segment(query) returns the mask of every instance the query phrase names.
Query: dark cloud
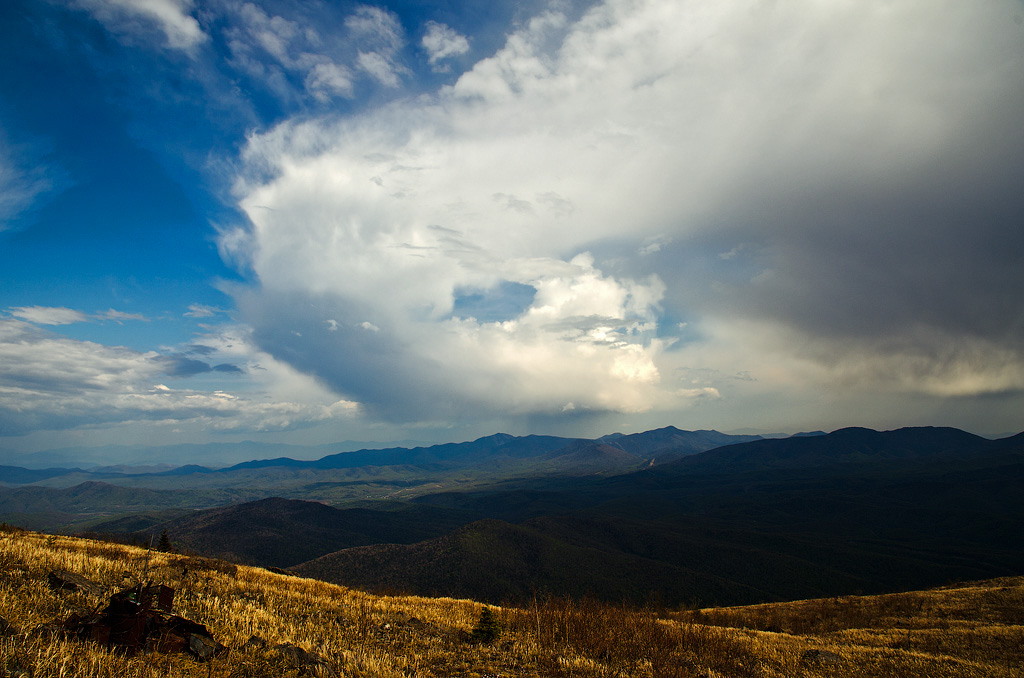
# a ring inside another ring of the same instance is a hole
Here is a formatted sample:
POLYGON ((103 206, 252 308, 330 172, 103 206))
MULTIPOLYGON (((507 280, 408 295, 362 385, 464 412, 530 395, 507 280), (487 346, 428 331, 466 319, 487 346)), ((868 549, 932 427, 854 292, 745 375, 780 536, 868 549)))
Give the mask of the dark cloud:
POLYGON ((253 339, 265 352, 305 373, 315 375, 337 393, 357 401, 373 417, 397 421, 414 420, 442 412, 447 416, 456 415, 459 409, 445 394, 431 387, 434 382, 424 375, 438 368, 416 360, 407 344, 393 335, 386 323, 381 322, 369 308, 359 307, 335 297, 303 293, 254 295, 240 292, 235 301, 253 328, 253 339), (378 331, 367 330, 361 323, 375 321, 378 331), (327 319, 336 319, 336 325, 327 325, 327 319))
MULTIPOLYGON (((738 194, 731 205, 723 205, 712 235, 722 251, 747 243, 728 261, 665 270, 673 290, 668 299, 705 313, 758 318, 781 324, 807 336, 856 343, 892 340, 904 349, 930 332, 953 338, 984 339, 1011 350, 1024 351, 1024 309, 1019 300, 1024 284, 1024 176, 1024 129, 1015 124, 998 131, 1003 144, 1012 151, 986 167, 978 156, 990 152, 983 138, 973 150, 957 144, 957 152, 942 154, 940 163, 923 167, 897 185, 842 183, 843 167, 835 168, 835 183, 822 185, 821 178, 796 177, 807 184, 798 191, 779 186, 768 196, 738 194), (692 274, 695 267, 708 276, 696 281, 692 274)), ((685 259, 692 242, 681 242, 658 254, 685 259)))
POLYGON ((165 375, 173 377, 188 377, 212 371, 212 367, 207 363, 187 357, 183 355, 165 355, 154 359, 160 366, 161 370, 165 375))
POLYGON ((215 353, 217 349, 209 346, 198 344, 191 344, 184 347, 183 353, 188 354, 207 356, 215 353))
MULTIPOLYGON (((188 357, 185 353, 160 356, 154 359, 164 375, 174 377, 189 377, 210 372, 229 373, 243 373, 242 369, 235 365, 226 363, 211 365, 203 361, 188 357)), ((207 354, 212 353, 212 348, 207 354)))

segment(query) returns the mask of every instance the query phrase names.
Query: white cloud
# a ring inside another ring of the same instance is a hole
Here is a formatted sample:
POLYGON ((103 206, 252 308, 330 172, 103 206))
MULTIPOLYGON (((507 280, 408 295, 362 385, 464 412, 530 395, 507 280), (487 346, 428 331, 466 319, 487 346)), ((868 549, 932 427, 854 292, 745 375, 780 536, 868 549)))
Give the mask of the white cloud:
POLYGON ((31 167, 6 141, 0 128, 0 232, 6 230, 17 217, 30 208, 38 196, 52 189, 53 185, 45 170, 39 166, 31 167))
POLYGON ((357 61, 359 67, 375 79, 381 84, 388 87, 396 87, 400 84, 399 71, 393 61, 386 56, 378 52, 360 52, 357 61))
POLYGON ((383 86, 391 88, 399 85, 401 76, 409 71, 399 61, 400 51, 404 45, 404 32, 396 15, 378 7, 358 6, 341 21, 335 9, 318 5, 289 7, 288 17, 271 13, 252 2, 234 4, 229 25, 224 31, 231 54, 230 64, 271 90, 281 99, 292 105, 307 95, 324 105, 338 97, 354 98, 359 78, 368 76, 383 86))
POLYGON ((395 14, 379 7, 364 5, 357 8, 355 12, 346 19, 345 23, 356 38, 373 43, 379 51, 388 54, 393 54, 403 46, 405 41, 404 31, 398 18, 395 14))
POLYGON ((148 322, 148 319, 142 314, 122 312, 111 308, 104 312, 96 314, 95 318, 102 320, 111 320, 120 323, 125 320, 136 320, 148 322))
POLYGON ((13 307, 8 309, 8 313, 15 318, 42 325, 63 325, 96 320, 104 321, 109 320, 120 323, 126 320, 136 320, 149 322, 147 318, 141 314, 129 313, 111 309, 91 315, 78 310, 62 307, 52 307, 33 306, 29 307, 13 307))
MULTIPOLYGON (((1006 215, 979 230, 971 216, 993 195, 1018 215, 1021 201, 1008 187, 1024 146, 1017 114, 1024 105, 1024 41, 1005 19, 1012 4, 902 0, 882 8, 863 3, 666 2, 609 0, 573 23, 556 11, 541 15, 511 35, 504 47, 433 97, 403 100, 349 119, 304 119, 250 138, 236 190, 253 229, 225 234, 220 247, 256 272, 260 286, 238 291, 238 303, 260 346, 386 416, 410 419, 464 412, 557 413, 570 401, 579 411, 669 409, 695 400, 736 402, 726 389, 829 389, 822 371, 832 360, 866 376, 903 355, 921 360, 900 388, 930 393, 948 355, 921 337, 983 335, 1013 365, 1024 364, 1011 318, 1019 310, 1020 261, 991 264, 998 236, 1020 242, 1006 215), (485 322, 453 314, 459 294, 486 294, 509 282, 537 291, 529 305, 503 321, 485 322), (943 273, 955 254, 978 276, 978 288, 995 312, 973 319, 966 305, 943 317, 941 300, 970 297, 943 273), (686 384, 664 377, 687 365, 729 375, 748 370, 756 381, 686 384), (737 329, 748 315, 756 327, 782 327, 793 341, 779 344, 780 357, 737 329), (945 222, 934 206, 953 194, 968 217, 945 222), (665 315, 688 318, 686 341, 667 335, 679 322, 660 327, 665 315), (371 342, 343 319, 364 317, 378 329, 371 342), (309 310, 341 321, 334 333, 305 319, 309 310), (713 343, 721 335, 734 340, 729 354, 713 343), (976 233, 974 251, 952 245, 976 233), (919 335, 901 334, 916 321, 928 329, 919 335)), ((384 12, 363 10, 352 29, 386 37, 384 12)), ((992 375, 967 360, 962 385, 992 375)), ((999 388, 1022 387, 1014 367, 999 388)), ((865 388, 891 388, 873 377, 865 388)))
POLYGON ((212 351, 210 357, 246 362, 258 376, 247 393, 169 387, 159 381, 181 359, 150 352, 140 352, 121 347, 110 347, 49 334, 18 320, 0 318, 0 435, 18 435, 31 431, 103 426, 128 422, 189 422, 218 430, 263 431, 293 428, 356 414, 357 404, 339 400, 311 381, 266 355, 250 349, 242 335, 227 334, 203 338, 212 351))
POLYGON ((165 35, 167 47, 188 51, 205 41, 207 37, 197 21, 191 14, 194 4, 191 0, 75 0, 77 4, 92 13, 94 17, 113 31, 130 36, 138 36, 141 28, 136 22, 141 19, 146 24, 154 24, 165 35))
POLYGON ((352 72, 346 67, 335 63, 322 62, 315 65, 309 72, 305 81, 306 88, 316 97, 322 101, 327 101, 333 95, 348 97, 353 96, 353 87, 352 72))
POLYGON ((208 318, 224 312, 220 309, 199 304, 191 304, 188 311, 183 314, 182 316, 200 319, 201 318, 208 318))
POLYGON ((398 53, 405 43, 404 32, 397 15, 380 8, 369 6, 361 6, 345 21, 359 47, 357 66, 386 87, 397 87, 400 82, 400 76, 409 71, 397 61, 398 53))
POLYGON ((9 314, 17 318, 38 324, 51 325, 62 325, 88 321, 91 317, 80 311, 64 307, 50 307, 32 306, 30 307, 15 307, 8 309, 9 314))
POLYGON ((440 61, 464 54, 469 51, 470 47, 467 38, 445 24, 432 21, 428 21, 426 25, 426 31, 421 41, 421 45, 427 52, 429 63, 437 70, 443 70, 447 68, 439 64, 440 61))

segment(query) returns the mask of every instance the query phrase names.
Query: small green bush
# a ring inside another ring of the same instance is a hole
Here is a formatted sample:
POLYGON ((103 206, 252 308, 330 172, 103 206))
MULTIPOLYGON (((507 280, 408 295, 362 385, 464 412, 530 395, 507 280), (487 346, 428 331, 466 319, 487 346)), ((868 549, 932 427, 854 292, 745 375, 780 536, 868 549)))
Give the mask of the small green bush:
POLYGON ((161 533, 157 547, 157 550, 162 552, 169 553, 173 552, 173 547, 165 528, 161 533))
POLYGON ((492 642, 501 636, 501 625, 489 607, 484 607, 482 611, 478 622, 471 634, 472 641, 480 642, 492 642))

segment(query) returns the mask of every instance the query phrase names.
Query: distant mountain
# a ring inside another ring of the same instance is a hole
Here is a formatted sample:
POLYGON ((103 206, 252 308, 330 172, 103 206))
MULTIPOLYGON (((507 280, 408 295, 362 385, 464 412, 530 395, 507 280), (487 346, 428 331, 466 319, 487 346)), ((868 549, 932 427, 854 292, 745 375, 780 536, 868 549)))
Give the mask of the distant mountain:
POLYGON ((36 470, 10 466, 0 466, 0 484, 20 485, 33 483, 38 481, 79 471, 81 469, 55 468, 40 469, 36 470))
POLYGON ((88 472, 95 474, 128 475, 155 474, 173 471, 178 467, 168 464, 155 464, 139 465, 120 464, 108 466, 90 468, 88 472))
POLYGON ((546 465, 556 469, 573 469, 578 473, 586 472, 599 473, 606 471, 619 473, 650 465, 650 458, 637 455, 612 444, 580 440, 542 456, 543 463, 536 466, 540 470, 546 465))
POLYGON ((469 442, 443 444, 427 447, 368 450, 341 453, 327 456, 315 461, 289 464, 293 467, 327 469, 353 468, 365 466, 390 466, 407 465, 433 470, 467 467, 493 463, 497 460, 518 460, 537 457, 565 446, 574 440, 558 437, 533 435, 518 437, 499 433, 469 442))
MULTIPOLYGON (((234 487, 242 477, 261 486, 275 484, 301 470, 316 471, 383 468, 396 469, 408 477, 464 469, 477 469, 490 474, 544 475, 628 472, 653 463, 662 463, 722 445, 757 439, 757 436, 731 436, 712 431, 684 431, 671 427, 638 434, 606 436, 595 441, 539 435, 515 436, 500 433, 470 441, 409 448, 397 447, 337 452, 313 459, 304 458, 314 450, 336 449, 343 444, 308 447, 255 443, 233 443, 167 446, 148 449, 146 453, 155 459, 172 458, 182 461, 201 459, 207 463, 169 467, 162 465, 139 467, 124 465, 95 466, 90 468, 54 468, 34 470, 11 466, 0 467, 0 484, 19 485, 35 483, 64 488, 91 481, 104 481, 112 484, 169 488, 166 478, 177 480, 177 487, 209 487, 218 483, 234 487), (212 460, 240 454, 241 450, 261 457, 219 468, 212 460), (295 456, 272 456, 269 452, 296 452, 295 456), (196 476, 218 473, 217 481, 196 476), (594 446, 605 446, 599 455, 594 446), (258 479, 252 472, 260 472, 258 479)), ((90 448, 68 448, 60 453, 82 459, 90 448)), ((130 448, 118 448, 123 455, 130 448)))
POLYGON ((174 476, 181 476, 199 473, 213 473, 215 470, 204 466, 196 465, 185 465, 160 472, 153 475, 174 476))
POLYGON ((617 447, 632 454, 649 458, 660 457, 657 461, 661 463, 668 460, 702 452, 722 446, 762 439, 760 435, 730 435, 711 430, 685 431, 672 426, 631 435, 615 434, 597 439, 598 442, 617 447))
POLYGON ((993 442, 955 429, 913 428, 884 432, 853 428, 822 436, 755 441, 722 447, 627 475, 521 480, 465 492, 447 492, 419 497, 417 503, 462 510, 489 518, 437 539, 405 547, 369 546, 328 555, 296 568, 303 573, 350 585, 387 587, 422 594, 462 595, 499 602, 504 597, 521 598, 535 588, 563 592, 586 590, 608 599, 639 595, 645 587, 672 602, 731 603, 885 590, 940 584, 952 579, 1008 575, 1024 571, 1024 545, 1017 534, 1024 521, 1024 434, 993 442))
POLYGON ((818 482, 860 483, 864 489, 902 476, 912 481, 931 480, 939 473, 965 473, 970 469, 996 474, 996 479, 1011 482, 1019 472, 1020 454, 1024 447, 1024 434, 992 441, 956 429, 910 428, 886 432, 849 428, 823 436, 762 440, 721 447, 630 474, 585 479, 549 478, 523 479, 465 491, 447 491, 419 497, 413 501, 470 510, 479 514, 515 522, 556 512, 570 512, 600 505, 647 505, 654 501, 671 504, 671 510, 707 512, 724 497, 748 497, 774 493, 795 484, 808 493, 818 482), (1002 479, 996 470, 1005 465, 1007 475, 1002 479))
POLYGON ((759 439, 759 436, 732 436, 713 431, 684 431, 671 427, 639 434, 606 436, 595 441, 539 435, 517 436, 499 433, 468 442, 442 444, 425 447, 351 451, 329 455, 316 460, 299 460, 287 457, 247 461, 219 470, 219 473, 275 468, 326 470, 371 467, 409 467, 432 471, 472 468, 518 467, 525 471, 550 472, 559 470, 554 460, 562 460, 562 471, 626 471, 655 460, 660 462, 707 450, 723 445, 759 439), (596 456, 594 445, 604 446, 603 452, 596 456))
POLYGON ((424 445, 422 441, 407 440, 382 443, 359 441, 346 441, 317 445, 297 445, 248 441, 228 443, 203 443, 153 446, 139 445, 115 445, 88 447, 83 446, 47 450, 31 453, 17 453, 6 449, 1 457, 9 464, 34 469, 65 466, 93 469, 97 467, 130 466, 145 458, 147 464, 199 464, 209 467, 224 467, 248 460, 281 457, 300 459, 317 459, 332 453, 390 447, 424 445))
POLYGON ((748 442, 719 448, 712 452, 676 462, 679 468, 721 468, 731 472, 767 468, 804 468, 846 464, 923 460, 949 455, 968 456, 978 452, 997 449, 1006 443, 990 440, 953 428, 931 427, 913 427, 884 432, 851 426, 825 435, 811 435, 748 442))

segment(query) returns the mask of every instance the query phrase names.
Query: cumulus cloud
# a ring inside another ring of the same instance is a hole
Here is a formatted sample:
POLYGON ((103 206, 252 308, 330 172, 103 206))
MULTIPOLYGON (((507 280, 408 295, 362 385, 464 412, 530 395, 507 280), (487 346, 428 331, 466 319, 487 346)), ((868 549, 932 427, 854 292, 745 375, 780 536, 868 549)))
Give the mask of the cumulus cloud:
POLYGON ((76 0, 76 4, 87 10, 110 30, 120 34, 140 39, 154 26, 164 34, 167 47, 188 51, 205 41, 208 37, 203 31, 197 20, 191 14, 194 4, 191 0, 76 0))
MULTIPOLYGON (((352 414, 356 411, 356 403, 323 397, 324 391, 307 380, 263 354, 247 350, 237 337, 232 341, 210 337, 211 342, 224 342, 223 351, 213 345, 213 352, 238 359, 261 360, 268 365, 261 386, 274 390, 275 382, 292 381, 291 391, 297 392, 305 380, 306 396, 292 400, 259 392, 238 393, 169 387, 161 382, 167 377, 187 377, 203 373, 236 373, 242 371, 233 361, 212 365, 184 354, 161 354, 68 339, 41 330, 21 320, 0 317, 0 435, 19 435, 38 430, 53 430, 124 423, 192 422, 214 430, 264 431, 294 428, 352 414)), ((272 395, 282 396, 288 389, 272 395)))
MULTIPOLYGON (((1024 46, 1013 2, 969 3, 903 0, 880 7, 863 3, 774 4, 607 0, 574 22, 554 11, 540 15, 509 36, 506 46, 432 97, 400 101, 354 118, 291 121, 249 140, 236 190, 252 228, 225 234, 220 247, 253 270, 259 283, 235 294, 259 347, 365 404, 375 415, 406 420, 481 412, 556 413, 571 402, 576 410, 639 411, 683 406, 693 400, 732 402, 737 389, 788 394, 835 389, 837 374, 856 389, 968 395, 1024 389, 1024 321, 1016 292, 1024 287, 1024 205, 1016 179, 1024 169, 1024 46), (484 320, 461 311, 460 296, 498 300, 509 285, 531 287, 535 295, 508 317, 484 320), (724 376, 697 383, 675 381, 681 367, 724 376), (367 321, 380 331, 357 331, 367 321)), ((380 14, 364 16, 368 32, 380 14)))
POLYGON ((426 31, 421 41, 421 45, 427 53, 430 65, 436 70, 446 70, 450 68, 439 63, 443 60, 462 55, 469 51, 470 47, 467 38, 445 24, 429 20, 426 25, 426 31))

